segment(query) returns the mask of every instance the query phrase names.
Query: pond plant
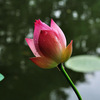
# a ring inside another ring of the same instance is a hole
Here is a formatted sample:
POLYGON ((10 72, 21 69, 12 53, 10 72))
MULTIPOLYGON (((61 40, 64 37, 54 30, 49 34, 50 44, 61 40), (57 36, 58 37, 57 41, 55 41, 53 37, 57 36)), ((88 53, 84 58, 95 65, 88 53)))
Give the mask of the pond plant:
POLYGON ((1 82, 4 78, 4 77, 0 72, 0 80, 1 82))
POLYGON ((31 50, 35 56, 35 57, 30 58, 31 61, 41 68, 49 69, 51 68, 58 67, 58 68, 63 74, 73 89, 77 96, 79 100, 83 100, 82 99, 79 93, 74 84, 67 73, 63 65, 63 63, 67 61, 70 57, 72 53, 72 44, 73 40, 71 40, 71 41, 68 45, 67 47, 66 44, 67 46, 67 42, 65 36, 63 32, 60 28, 53 20, 52 18, 51 21, 51 25, 49 26, 43 22, 39 19, 40 20, 36 20, 36 22, 34 24, 34 34, 33 39, 25 38, 26 41, 31 50))

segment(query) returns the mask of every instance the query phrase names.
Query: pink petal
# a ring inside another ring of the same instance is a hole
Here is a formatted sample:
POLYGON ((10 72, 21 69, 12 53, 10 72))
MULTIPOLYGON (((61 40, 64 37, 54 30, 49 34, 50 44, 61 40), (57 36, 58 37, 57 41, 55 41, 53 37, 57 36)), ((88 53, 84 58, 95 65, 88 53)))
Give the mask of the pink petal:
POLYGON ((50 68, 57 67, 57 63, 54 61, 48 58, 44 57, 34 57, 29 59, 38 66, 42 68, 50 68))
POLYGON ((44 23, 39 19, 40 20, 36 20, 35 24, 34 22, 35 27, 34 32, 34 37, 33 38, 36 49, 36 50, 40 52, 38 44, 38 40, 40 33, 41 30, 50 30, 51 28, 47 25, 44 23))
POLYGON ((58 62, 61 60, 62 51, 62 47, 59 41, 55 32, 50 30, 42 30, 39 37, 39 42, 38 40, 39 44, 39 48, 43 55, 51 58, 52 59, 53 59, 58 62))
POLYGON ((51 20, 51 28, 57 32, 59 36, 60 41, 64 49, 65 47, 66 49, 66 40, 65 36, 63 32, 60 28, 53 20, 52 18, 51 20))
POLYGON ((72 53, 72 45, 73 41, 72 39, 69 45, 68 45, 63 53, 61 62, 63 62, 67 61, 70 57, 72 53))
POLYGON ((25 38, 26 41, 31 50, 36 57, 39 57, 40 56, 35 47, 33 39, 25 38))

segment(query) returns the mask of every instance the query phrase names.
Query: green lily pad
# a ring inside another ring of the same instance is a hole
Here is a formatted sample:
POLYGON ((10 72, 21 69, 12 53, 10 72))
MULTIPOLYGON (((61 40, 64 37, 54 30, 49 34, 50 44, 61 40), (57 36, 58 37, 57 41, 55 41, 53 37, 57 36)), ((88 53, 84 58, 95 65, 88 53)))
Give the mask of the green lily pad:
POLYGON ((66 63, 65 61, 65 65, 66 67, 75 71, 82 72, 89 72, 100 71, 100 57, 95 56, 91 55, 79 55, 81 56, 77 56, 71 57, 66 63))
POLYGON ((1 82, 4 78, 4 77, 0 72, 0 80, 1 82))

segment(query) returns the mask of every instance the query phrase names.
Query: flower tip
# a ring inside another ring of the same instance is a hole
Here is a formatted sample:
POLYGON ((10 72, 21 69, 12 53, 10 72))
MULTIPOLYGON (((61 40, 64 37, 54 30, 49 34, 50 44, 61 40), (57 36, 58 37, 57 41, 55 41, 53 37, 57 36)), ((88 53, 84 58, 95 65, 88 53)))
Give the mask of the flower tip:
POLYGON ((67 47, 70 48, 72 48, 73 39, 72 41, 71 39, 71 41, 67 47))
POLYGON ((71 45, 73 42, 73 40, 71 40, 71 45))
POLYGON ((52 18, 51 21, 51 25, 50 26, 53 24, 55 24, 54 20, 52 18))
POLYGON ((72 47, 73 40, 71 40, 71 41, 67 47, 68 48, 72 47))
POLYGON ((51 19, 51 23, 53 20, 54 19, 51 19))
POLYGON ((41 23, 41 20, 39 19, 37 20, 35 20, 34 24, 37 24, 41 23))

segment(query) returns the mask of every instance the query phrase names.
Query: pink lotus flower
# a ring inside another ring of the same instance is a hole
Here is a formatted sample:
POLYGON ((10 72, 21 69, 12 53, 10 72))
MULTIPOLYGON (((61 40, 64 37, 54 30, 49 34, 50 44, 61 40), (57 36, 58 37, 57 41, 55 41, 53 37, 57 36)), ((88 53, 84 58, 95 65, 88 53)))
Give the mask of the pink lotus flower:
POLYGON ((55 67, 59 64, 64 62, 68 60, 72 53, 72 45, 73 39, 70 43, 66 48, 66 39, 63 32, 62 31, 58 25, 51 19, 51 25, 50 27, 44 23, 40 20, 36 20, 35 24, 34 35, 33 39, 26 38, 26 41, 30 48, 33 53, 36 57, 34 57, 30 58, 30 60, 40 67, 43 68, 51 68, 55 67))

